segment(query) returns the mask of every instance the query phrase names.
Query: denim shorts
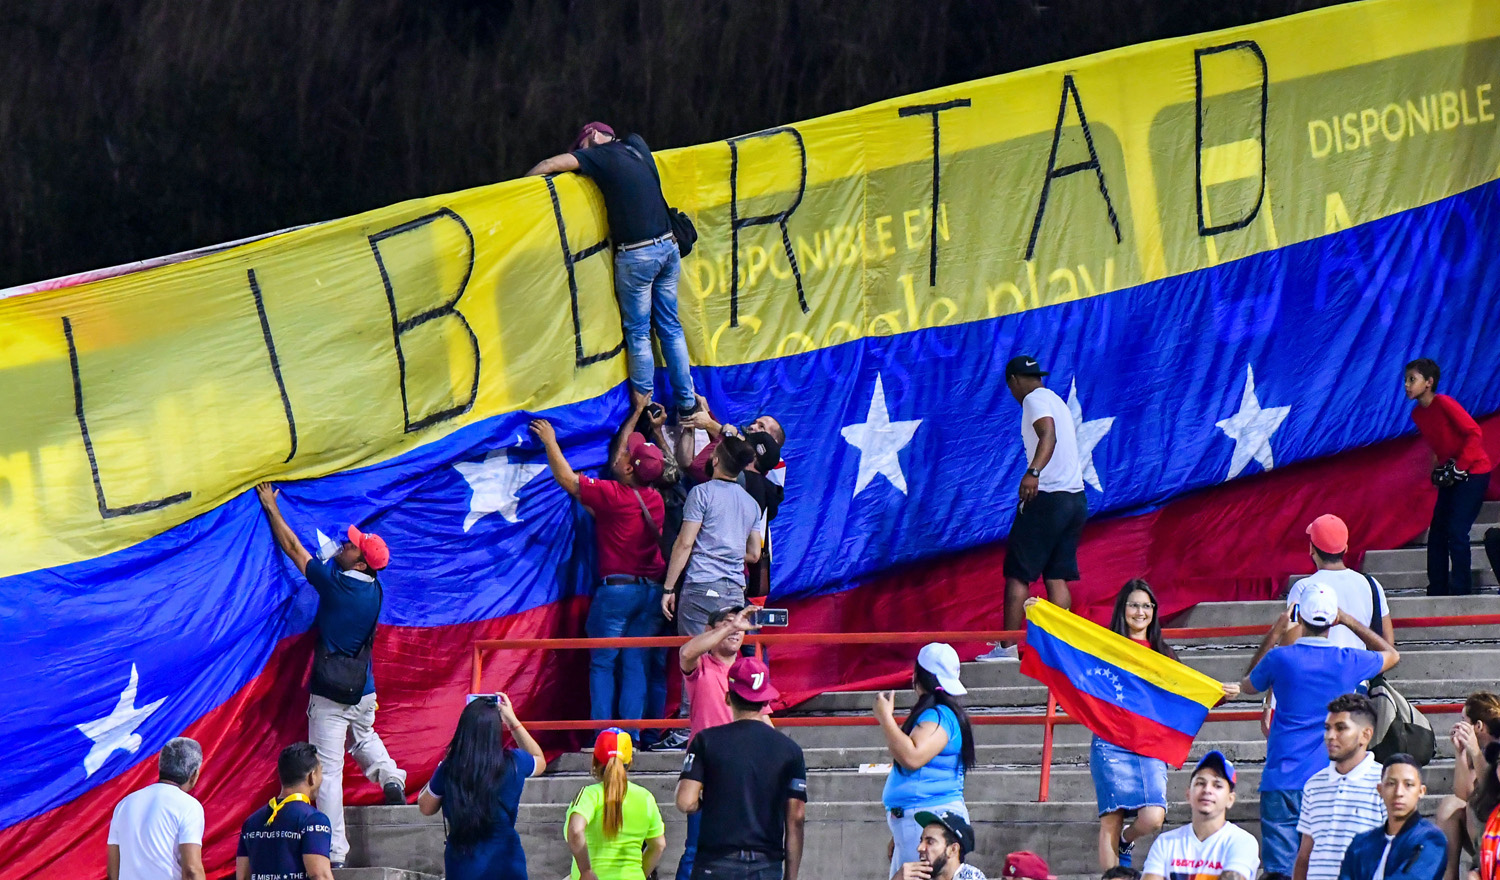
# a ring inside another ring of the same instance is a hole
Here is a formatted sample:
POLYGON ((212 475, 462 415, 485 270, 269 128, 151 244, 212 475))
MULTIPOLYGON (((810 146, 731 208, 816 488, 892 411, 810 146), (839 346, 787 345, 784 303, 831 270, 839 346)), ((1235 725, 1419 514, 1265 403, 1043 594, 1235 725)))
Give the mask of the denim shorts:
POLYGON ((1090 769, 1095 788, 1099 816, 1122 810, 1136 810, 1148 806, 1167 807, 1166 783, 1167 779, 1167 766, 1162 760, 1139 755, 1094 736, 1092 741, 1090 755, 1090 769))

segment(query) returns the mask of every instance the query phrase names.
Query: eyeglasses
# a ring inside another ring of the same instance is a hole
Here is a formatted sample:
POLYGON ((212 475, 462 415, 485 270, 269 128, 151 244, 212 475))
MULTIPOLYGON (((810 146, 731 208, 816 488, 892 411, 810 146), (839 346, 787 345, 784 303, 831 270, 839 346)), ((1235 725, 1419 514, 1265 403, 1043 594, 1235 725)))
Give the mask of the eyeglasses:
POLYGON ((1156 607, 1154 603, 1127 603, 1126 608, 1131 611, 1151 611, 1156 607))

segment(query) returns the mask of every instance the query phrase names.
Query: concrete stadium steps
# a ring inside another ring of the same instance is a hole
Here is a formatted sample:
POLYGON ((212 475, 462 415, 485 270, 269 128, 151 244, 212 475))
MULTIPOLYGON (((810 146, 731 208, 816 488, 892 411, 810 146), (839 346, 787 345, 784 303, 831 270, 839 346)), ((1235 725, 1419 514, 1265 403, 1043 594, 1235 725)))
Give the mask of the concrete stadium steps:
MULTIPOLYGON (((995 876, 1007 852, 1025 848, 1043 854, 1058 877, 1096 877, 1097 817, 1088 765, 1089 732, 1078 724, 1055 727, 1050 802, 1036 803, 1043 732, 1041 726, 983 725, 974 727, 978 764, 967 780, 966 797, 979 839, 975 864, 995 876)), ((781 728, 804 748, 809 768, 809 802, 804 877, 884 877, 888 831, 880 799, 885 774, 857 772, 860 765, 890 762, 882 732, 873 725, 781 728)), ((1421 701, 1460 702, 1471 690, 1494 689, 1500 661, 1500 627, 1452 627, 1443 629, 1397 630, 1403 659, 1392 676, 1408 697, 1421 701)), ((438 817, 421 817, 414 806, 349 808, 347 814, 352 866, 386 865, 422 874, 339 873, 342 880, 426 880, 421 874, 442 875, 443 827, 438 817)), ((565 809, 579 789, 590 783, 588 753, 568 753, 553 762, 544 776, 528 782, 518 822, 533 877, 564 877, 570 863, 562 832, 565 809)), ((1214 721, 1206 725, 1192 751, 1189 763, 1211 748, 1221 748, 1239 765, 1241 776, 1232 819, 1257 833, 1257 785, 1267 749, 1257 721, 1214 721)), ((1046 691, 1019 673, 1018 663, 966 663, 961 675, 971 690, 965 702, 974 715, 1040 713, 1046 691)), ((672 803, 682 752, 640 753, 630 778, 656 794, 666 821, 668 842, 662 875, 670 876, 680 854, 685 825, 672 803)), ((1243 637, 1182 644, 1182 660, 1217 679, 1237 680, 1244 672, 1258 638, 1243 637)), ((1169 623, 1179 627, 1265 625, 1284 607, 1280 602, 1202 603, 1169 623)), ((1464 597, 1392 596, 1395 617, 1500 613, 1500 595, 1464 597)), ((837 715, 869 717, 873 691, 825 693, 778 717, 837 715)), ((1457 715, 1429 715, 1438 739, 1438 755, 1429 771, 1429 813, 1451 782, 1452 756, 1446 735, 1457 715)), ((1168 828, 1186 821, 1186 770, 1170 770, 1168 828)), ((910 690, 898 691, 898 707, 911 705, 910 690)), ((1231 704, 1233 708, 1252 709, 1257 701, 1251 697, 1231 704)), ((1143 840, 1135 852, 1143 860, 1150 840, 1143 840)))

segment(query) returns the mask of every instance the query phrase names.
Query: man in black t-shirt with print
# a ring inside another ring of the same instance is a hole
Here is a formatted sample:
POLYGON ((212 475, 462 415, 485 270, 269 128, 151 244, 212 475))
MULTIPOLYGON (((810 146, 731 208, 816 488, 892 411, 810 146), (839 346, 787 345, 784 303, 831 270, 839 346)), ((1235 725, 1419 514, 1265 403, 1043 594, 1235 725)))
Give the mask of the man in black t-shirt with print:
POLYGON ((672 401, 680 416, 691 415, 697 408, 684 334, 678 318, 677 291, 680 274, 680 256, 656 168, 648 146, 638 134, 616 139, 614 130, 603 122, 590 122, 579 133, 570 152, 544 160, 528 171, 528 175, 549 175, 573 171, 592 179, 603 195, 614 253, 615 290, 621 311, 631 390, 650 397, 656 369, 649 332, 655 327, 672 385, 672 401))
POLYGON ((285 747, 278 758, 278 773, 281 789, 277 797, 251 815, 242 826, 236 861, 236 880, 333 880, 330 858, 331 830, 329 818, 311 803, 321 782, 322 774, 316 747, 304 742, 285 747))
POLYGON ((700 731, 688 749, 676 792, 676 806, 684 813, 702 812, 702 821, 692 877, 720 880, 797 880, 803 849, 807 774, 802 749, 788 737, 772 728, 763 714, 764 706, 780 694, 771 684, 768 667, 755 657, 741 657, 730 667, 728 701, 733 710, 734 722, 700 731))

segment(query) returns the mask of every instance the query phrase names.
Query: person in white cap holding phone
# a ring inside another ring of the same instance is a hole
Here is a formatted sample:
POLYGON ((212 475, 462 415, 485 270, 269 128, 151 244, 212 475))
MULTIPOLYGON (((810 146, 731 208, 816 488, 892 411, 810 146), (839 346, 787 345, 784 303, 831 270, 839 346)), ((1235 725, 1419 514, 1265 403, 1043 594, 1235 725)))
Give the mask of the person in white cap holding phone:
POLYGON ((967 820, 968 812, 963 800, 965 774, 975 764, 975 749, 968 716, 959 698, 967 692, 961 681, 958 653, 946 643, 929 643, 918 652, 912 679, 916 702, 904 723, 898 724, 894 717, 894 693, 889 691, 878 693, 873 711, 885 735, 894 762, 882 797, 892 835, 891 876, 897 875, 903 864, 916 861, 923 828, 914 817, 918 811, 955 813, 967 820))
POLYGON ((1291 877, 1300 843, 1297 827, 1304 785, 1327 764, 1323 740, 1327 705, 1338 696, 1356 691, 1361 683, 1395 666, 1400 656, 1392 645, 1362 622, 1339 610, 1337 595, 1331 587, 1320 583, 1302 593, 1301 601, 1280 615, 1266 638, 1266 644, 1277 644, 1292 623, 1300 623, 1303 634, 1293 644, 1271 648, 1241 682, 1241 692, 1250 695, 1270 691, 1276 699, 1276 710, 1268 731, 1267 761, 1260 783, 1260 811, 1263 861, 1266 876, 1291 877), (1337 646, 1327 635, 1336 623, 1349 628, 1369 650, 1337 646))

